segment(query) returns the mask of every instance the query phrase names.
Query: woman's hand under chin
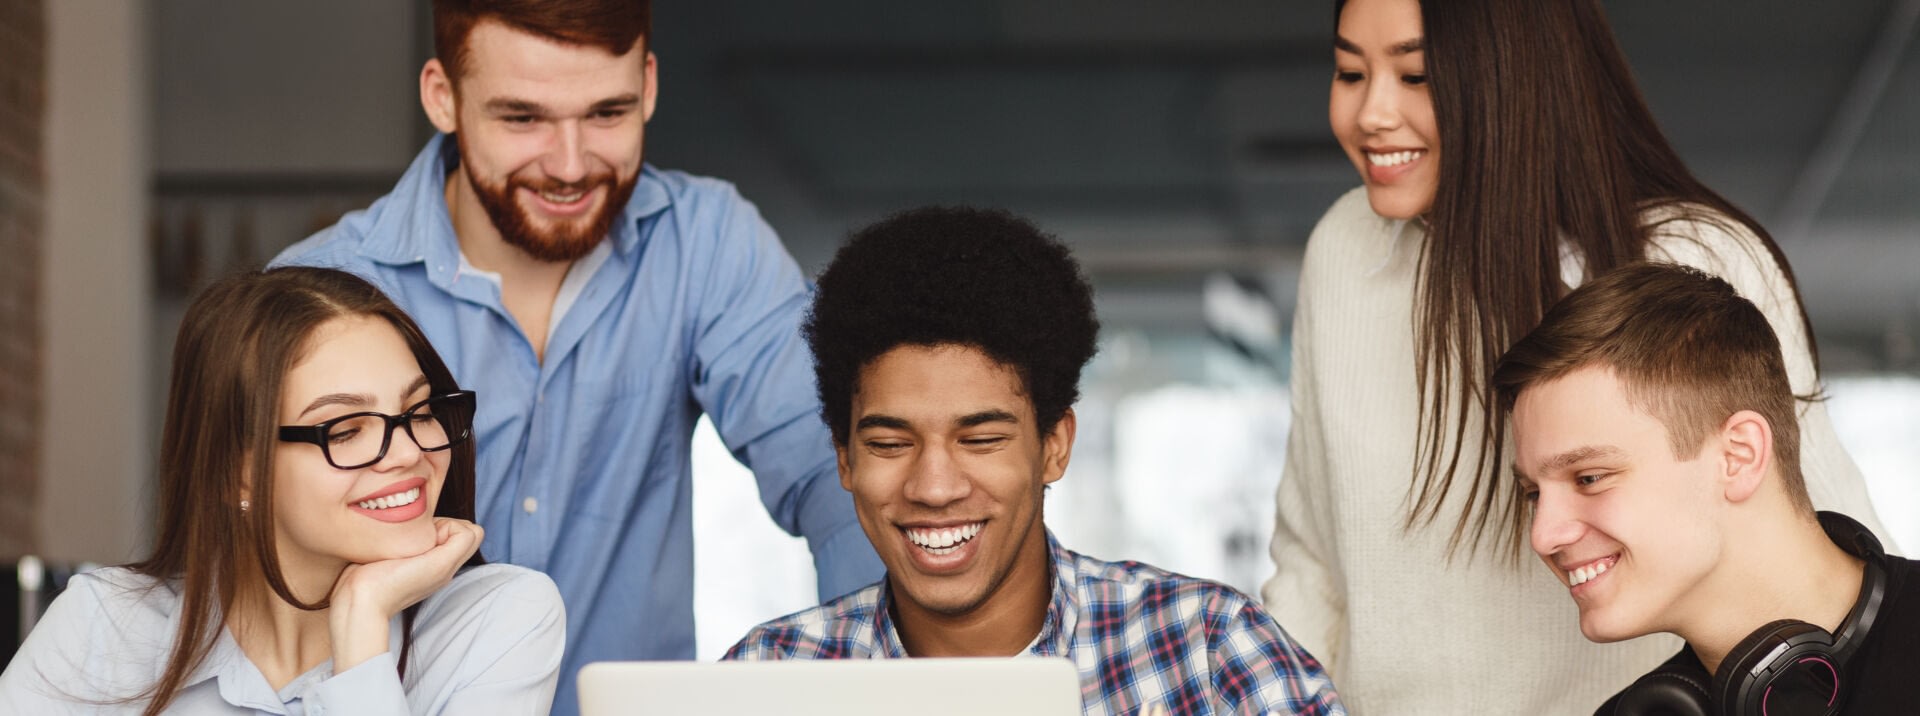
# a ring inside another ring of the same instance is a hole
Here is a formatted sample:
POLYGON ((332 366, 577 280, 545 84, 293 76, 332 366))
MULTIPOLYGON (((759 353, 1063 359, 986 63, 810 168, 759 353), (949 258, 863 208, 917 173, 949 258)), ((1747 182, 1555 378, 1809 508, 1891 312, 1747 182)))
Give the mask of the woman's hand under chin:
POLYGON ((389 624, 393 615, 421 601, 450 582, 455 573, 477 551, 483 536, 483 528, 471 522, 453 518, 435 517, 435 546, 420 555, 347 566, 338 579, 332 592, 329 619, 334 674, 339 674, 389 649, 389 624))

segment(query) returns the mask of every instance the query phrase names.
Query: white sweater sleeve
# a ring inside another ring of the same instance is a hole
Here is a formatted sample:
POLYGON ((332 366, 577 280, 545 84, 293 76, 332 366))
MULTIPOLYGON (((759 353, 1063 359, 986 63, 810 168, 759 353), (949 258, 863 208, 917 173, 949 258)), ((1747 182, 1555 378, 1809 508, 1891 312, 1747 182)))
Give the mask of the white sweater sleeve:
POLYGON ((1315 303, 1313 299, 1316 263, 1310 255, 1303 268, 1292 330, 1290 391, 1292 416, 1283 475, 1276 494, 1276 522, 1269 550, 1277 571, 1262 586, 1263 605, 1301 646, 1319 660, 1337 682, 1345 646, 1347 606, 1336 581, 1337 557, 1333 552, 1334 530, 1326 521, 1334 518, 1327 490, 1327 452, 1315 364, 1312 354, 1315 303))
MULTIPOLYGON (((1762 311, 1778 336, 1791 385, 1797 396, 1816 395, 1821 389, 1797 295, 1776 261, 1756 236, 1729 218, 1717 222, 1680 218, 1659 226, 1648 259, 1688 265, 1724 279, 1762 311)), ((1809 496, 1816 509, 1841 512, 1861 522, 1877 535, 1889 553, 1899 554, 1871 504, 1861 472, 1840 443, 1823 400, 1800 401, 1801 466, 1809 496)))

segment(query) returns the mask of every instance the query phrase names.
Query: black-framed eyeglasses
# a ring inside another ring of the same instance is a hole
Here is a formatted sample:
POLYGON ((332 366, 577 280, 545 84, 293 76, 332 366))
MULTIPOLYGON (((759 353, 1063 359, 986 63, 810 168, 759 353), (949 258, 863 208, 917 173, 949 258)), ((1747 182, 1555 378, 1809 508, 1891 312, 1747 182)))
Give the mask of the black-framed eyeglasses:
POLYGON ((280 426, 278 436, 281 441, 316 444, 321 448, 329 464, 336 468, 346 470, 362 468, 377 463, 387 455, 395 427, 403 427, 410 439, 425 453, 445 450, 470 438, 476 402, 474 391, 458 391, 430 397, 408 408, 398 416, 375 412, 359 412, 341 416, 310 426, 280 426))

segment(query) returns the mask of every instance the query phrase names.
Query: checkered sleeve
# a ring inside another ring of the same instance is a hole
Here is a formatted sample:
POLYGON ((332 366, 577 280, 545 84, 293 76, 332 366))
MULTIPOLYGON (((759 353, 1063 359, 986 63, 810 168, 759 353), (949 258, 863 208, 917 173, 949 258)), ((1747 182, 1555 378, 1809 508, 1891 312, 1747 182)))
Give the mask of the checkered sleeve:
POLYGON ((843 659, 869 656, 877 652, 875 619, 880 609, 880 585, 874 585, 825 604, 772 620, 754 627, 721 658, 729 660, 843 659))
POLYGON ((857 645, 849 639, 829 634, 816 633, 804 624, 764 624, 753 629, 723 656, 721 660, 744 660, 748 661, 783 660, 845 659, 855 654, 857 645))
POLYGON ((721 660, 726 661, 744 660, 748 661, 773 660, 791 657, 794 647, 798 640, 793 629, 779 626, 761 625, 753 628, 724 654, 721 660))
POLYGON ((1342 716, 1346 713, 1329 678, 1319 662, 1295 642, 1267 613, 1254 603, 1236 594, 1216 596, 1215 618, 1208 645, 1211 675, 1215 692, 1232 713, 1297 714, 1304 716, 1342 716))

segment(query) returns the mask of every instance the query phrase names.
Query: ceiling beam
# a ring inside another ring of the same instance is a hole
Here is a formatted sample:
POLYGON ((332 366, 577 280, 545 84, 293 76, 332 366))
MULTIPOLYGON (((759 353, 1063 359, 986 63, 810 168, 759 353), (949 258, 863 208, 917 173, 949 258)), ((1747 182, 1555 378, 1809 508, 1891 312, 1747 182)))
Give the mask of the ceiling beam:
POLYGON ((1782 244, 1808 241, 1815 221, 1830 192, 1865 133, 1875 110, 1897 70, 1920 20, 1920 0, 1894 0, 1871 48, 1865 56, 1841 102, 1837 104, 1823 133, 1783 201, 1774 222, 1774 235, 1782 244))

